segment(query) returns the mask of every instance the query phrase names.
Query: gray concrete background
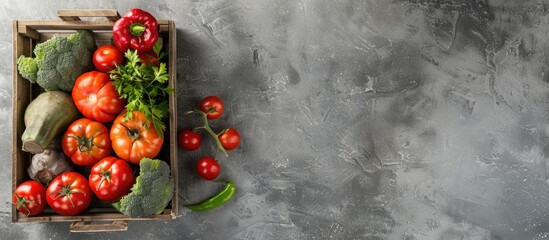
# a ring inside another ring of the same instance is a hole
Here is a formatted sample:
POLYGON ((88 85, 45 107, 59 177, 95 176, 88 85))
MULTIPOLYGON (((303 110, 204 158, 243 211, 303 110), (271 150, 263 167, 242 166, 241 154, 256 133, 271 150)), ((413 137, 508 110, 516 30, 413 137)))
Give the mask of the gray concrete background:
MULTIPOLYGON (((67 223, 11 224, 9 204, 0 204, 0 239, 372 239, 547 239, 549 235, 549 194, 547 156, 549 152, 549 66, 549 18, 547 1, 486 1, 452 0, 445 1, 309 0, 165 1, 26 1, 0 0, 0 84, 0 139, 7 139, 1 144, 0 199, 5 202, 10 200, 12 60, 11 21, 15 19, 54 19, 58 8, 112 8, 124 13, 132 7, 145 9, 160 19, 174 19, 178 30, 178 100, 180 113, 190 108, 207 95, 218 95, 226 102, 227 114, 215 123, 216 128, 231 126, 240 130, 244 143, 227 158, 220 158, 224 177, 232 179, 239 188, 236 196, 228 205, 210 212, 196 213, 183 209, 176 220, 164 222, 132 222, 127 233, 70 234, 67 223)), ((196 160, 210 149, 194 153, 180 152, 181 204, 197 201, 217 191, 218 185, 199 180, 192 170, 196 160)), ((193 123, 180 114, 179 127, 189 126, 193 123)))

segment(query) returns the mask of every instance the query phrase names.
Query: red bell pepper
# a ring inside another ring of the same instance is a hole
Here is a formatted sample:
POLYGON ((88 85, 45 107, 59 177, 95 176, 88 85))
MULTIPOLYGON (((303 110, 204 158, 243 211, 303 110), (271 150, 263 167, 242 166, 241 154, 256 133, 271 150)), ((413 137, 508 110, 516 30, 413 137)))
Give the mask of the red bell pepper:
POLYGON ((151 51, 158 38, 158 21, 149 13, 140 9, 134 8, 121 18, 116 21, 113 27, 113 41, 115 45, 120 51, 125 52, 129 49, 137 50, 138 53, 145 53, 151 51))

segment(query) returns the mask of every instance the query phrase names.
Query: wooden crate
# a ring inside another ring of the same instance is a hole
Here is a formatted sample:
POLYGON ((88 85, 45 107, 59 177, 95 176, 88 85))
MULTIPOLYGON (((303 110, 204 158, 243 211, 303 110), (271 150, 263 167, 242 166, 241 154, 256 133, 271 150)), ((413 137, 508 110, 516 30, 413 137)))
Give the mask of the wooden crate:
MULTIPOLYGON (((40 87, 21 77, 17 70, 16 61, 20 55, 31 56, 35 45, 50 38, 55 34, 70 34, 81 29, 92 30, 98 46, 110 43, 113 24, 120 16, 116 10, 58 10, 58 15, 61 20, 14 20, 13 25, 13 93, 12 98, 13 116, 12 191, 21 183, 29 179, 26 170, 30 164, 31 154, 22 151, 22 145, 21 136, 25 128, 23 120, 24 112, 28 104, 42 91, 40 87), (91 20, 82 20, 81 17, 95 17, 91 20), (101 21, 94 21, 100 17, 101 21)), ((102 231, 119 231, 127 229, 128 221, 135 220, 163 220, 174 219, 178 212, 178 175, 176 131, 177 125, 177 110, 175 94, 171 94, 169 98, 170 115, 167 124, 163 149, 158 158, 168 161, 175 185, 175 189, 171 203, 161 214, 139 218, 131 218, 118 212, 107 204, 97 201, 93 201, 89 209, 76 216, 60 216, 47 207, 46 211, 40 215, 27 217, 12 207, 12 222, 73 222, 70 227, 71 231, 77 232, 102 231)), ((168 54, 169 86, 176 90, 176 31, 174 22, 170 20, 159 20, 160 41, 164 43, 164 49, 168 54)))

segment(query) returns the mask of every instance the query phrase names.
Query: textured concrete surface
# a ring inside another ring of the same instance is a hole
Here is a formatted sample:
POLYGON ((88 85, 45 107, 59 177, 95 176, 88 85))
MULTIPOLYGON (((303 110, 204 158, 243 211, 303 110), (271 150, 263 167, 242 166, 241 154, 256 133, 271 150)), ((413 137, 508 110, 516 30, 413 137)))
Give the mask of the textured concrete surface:
MULTIPOLYGON (((224 177, 232 179, 239 187, 237 197, 224 207, 210 212, 196 213, 183 209, 176 220, 164 222, 132 222, 127 233, 70 234, 67 223, 11 224, 9 205, 0 205, 0 239, 397 239, 549 239, 549 170, 547 162, 549 151, 549 40, 548 2, 499 0, 487 1, 456 0, 438 1, 318 0, 275 0, 153 1, 26 1, 0 0, 0 96, 0 138, 11 139, 11 19, 53 19, 59 8, 114 8, 123 13, 132 7, 146 9, 158 18, 175 20, 178 30, 178 99, 180 112, 187 110, 208 95, 218 95, 226 101, 227 115, 215 123, 216 128, 231 126, 240 130, 244 143, 227 158, 220 158, 224 177)), ((218 185, 199 180, 193 171, 194 162, 211 149, 205 149, 200 152, 180 154, 181 204, 198 201, 217 190, 218 185)), ((4 165, 0 174, 0 199, 4 202, 10 200, 11 141, 5 140, 0 146, 0 163, 4 165)), ((189 126, 193 123, 180 114, 179 127, 189 126)))

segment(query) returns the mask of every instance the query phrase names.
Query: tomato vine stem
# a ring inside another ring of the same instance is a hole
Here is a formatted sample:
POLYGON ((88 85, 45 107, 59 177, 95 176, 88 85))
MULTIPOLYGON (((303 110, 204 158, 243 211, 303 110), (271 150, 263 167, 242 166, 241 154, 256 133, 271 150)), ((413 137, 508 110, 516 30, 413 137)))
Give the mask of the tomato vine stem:
POLYGON ((226 150, 221 143, 218 137, 218 134, 217 134, 213 131, 209 125, 209 122, 207 118, 207 113, 197 109, 194 109, 193 112, 198 114, 202 116, 204 124, 203 125, 203 126, 196 127, 192 130, 203 129, 207 131, 214 139, 219 150, 226 156, 228 156, 228 154, 226 150))

